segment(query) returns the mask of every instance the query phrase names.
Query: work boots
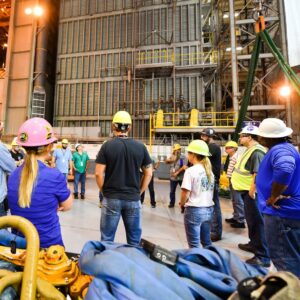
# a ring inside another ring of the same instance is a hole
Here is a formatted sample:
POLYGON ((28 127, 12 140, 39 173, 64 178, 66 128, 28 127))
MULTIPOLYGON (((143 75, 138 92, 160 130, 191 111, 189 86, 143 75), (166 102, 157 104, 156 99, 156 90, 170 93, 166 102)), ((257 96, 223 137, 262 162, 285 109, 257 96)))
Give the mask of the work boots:
POLYGON ((74 199, 78 199, 78 193, 74 193, 74 199))
POLYGON ((81 194, 81 200, 84 200, 85 199, 85 195, 83 194, 81 194))

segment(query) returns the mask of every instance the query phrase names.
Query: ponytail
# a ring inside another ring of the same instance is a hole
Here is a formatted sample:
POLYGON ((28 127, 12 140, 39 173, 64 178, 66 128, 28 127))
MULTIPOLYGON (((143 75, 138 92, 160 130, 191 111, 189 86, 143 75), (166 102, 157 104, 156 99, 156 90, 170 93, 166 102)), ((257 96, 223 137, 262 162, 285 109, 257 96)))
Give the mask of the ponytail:
POLYGON ((38 173, 38 162, 36 157, 37 151, 37 149, 33 150, 27 150, 27 154, 24 161, 23 166, 21 173, 21 176, 19 190, 19 198, 18 202, 19 206, 23 208, 27 208, 30 207, 32 194, 38 173))
POLYGON ((207 176, 208 178, 208 182, 211 184, 213 181, 213 176, 211 163, 208 157, 204 157, 201 162, 202 162, 203 165, 207 176))
POLYGON ((213 182, 213 176, 211 163, 209 158, 203 155, 198 154, 194 153, 192 154, 196 155, 196 159, 200 162, 201 162, 204 167, 206 174, 206 175, 208 178, 208 182, 211 183, 213 182))

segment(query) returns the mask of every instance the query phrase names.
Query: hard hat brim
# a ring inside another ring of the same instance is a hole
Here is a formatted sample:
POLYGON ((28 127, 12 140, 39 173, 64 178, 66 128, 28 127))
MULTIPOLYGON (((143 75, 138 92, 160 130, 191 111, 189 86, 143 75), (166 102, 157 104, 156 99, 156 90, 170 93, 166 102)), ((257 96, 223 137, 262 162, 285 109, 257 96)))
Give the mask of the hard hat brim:
POLYGON ((36 147, 45 146, 55 142, 56 140, 57 142, 57 138, 55 137, 53 137, 48 140, 47 140, 43 143, 25 143, 27 142, 21 143, 23 142, 17 141, 17 143, 18 145, 24 147, 24 148, 29 147, 36 147))
POLYGON ((265 133, 259 130, 258 131, 257 135, 262 137, 269 138, 281 138, 289 136, 293 133, 293 129, 289 128, 286 128, 284 132, 276 133, 277 132, 269 133, 265 133))

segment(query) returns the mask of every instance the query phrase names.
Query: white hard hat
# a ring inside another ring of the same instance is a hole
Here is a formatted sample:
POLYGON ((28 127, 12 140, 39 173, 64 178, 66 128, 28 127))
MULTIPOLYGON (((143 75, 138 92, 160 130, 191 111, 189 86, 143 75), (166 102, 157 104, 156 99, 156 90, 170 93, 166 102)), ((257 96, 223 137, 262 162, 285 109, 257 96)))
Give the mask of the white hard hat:
POLYGON ((80 143, 76 143, 78 144, 75 144, 75 149, 77 152, 77 148, 82 145, 80 143))
POLYGON ((258 135, 267 138, 279 138, 286 137, 292 134, 293 130, 291 128, 287 127, 285 123, 281 120, 276 118, 265 118, 261 123, 258 130, 258 135))
POLYGON ((239 134, 241 134, 239 135, 243 134, 258 135, 258 127, 250 124, 250 125, 245 126, 239 134))

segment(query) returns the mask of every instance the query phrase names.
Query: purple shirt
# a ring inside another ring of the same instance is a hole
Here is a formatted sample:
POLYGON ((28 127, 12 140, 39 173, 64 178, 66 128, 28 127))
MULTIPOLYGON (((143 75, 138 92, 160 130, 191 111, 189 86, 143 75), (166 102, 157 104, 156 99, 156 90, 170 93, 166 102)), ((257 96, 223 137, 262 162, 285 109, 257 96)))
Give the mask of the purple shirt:
MULTIPOLYGON (((63 245, 59 220, 57 213, 57 210, 60 202, 67 200, 70 194, 64 175, 59 170, 48 167, 40 161, 38 161, 39 168, 36 183, 32 193, 31 203, 29 208, 21 208, 18 204, 18 194, 22 167, 17 168, 11 175, 8 182, 8 198, 10 210, 12 215, 22 216, 34 224, 39 234, 41 247, 46 248, 52 245, 57 245, 55 244, 63 245)), ((19 232, 17 234, 22 236, 19 232)))

